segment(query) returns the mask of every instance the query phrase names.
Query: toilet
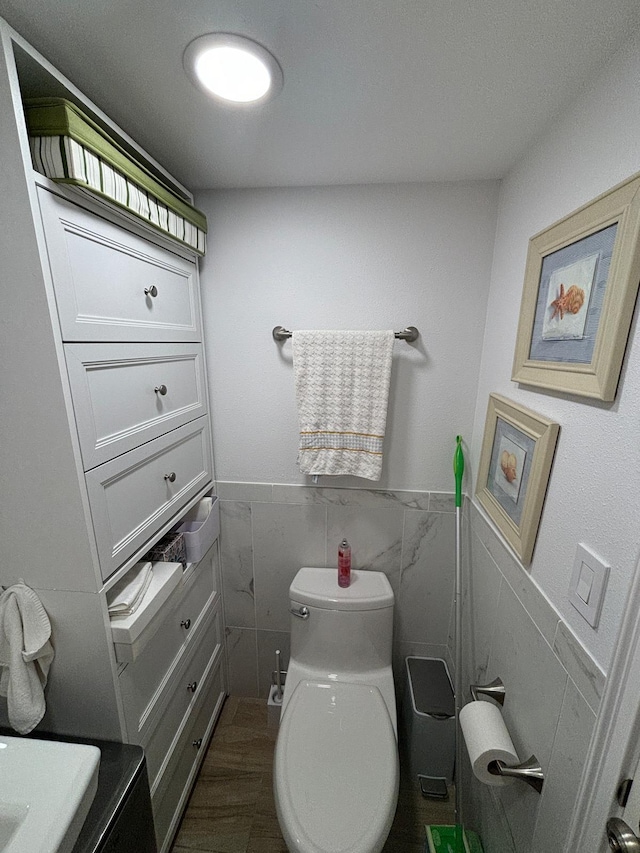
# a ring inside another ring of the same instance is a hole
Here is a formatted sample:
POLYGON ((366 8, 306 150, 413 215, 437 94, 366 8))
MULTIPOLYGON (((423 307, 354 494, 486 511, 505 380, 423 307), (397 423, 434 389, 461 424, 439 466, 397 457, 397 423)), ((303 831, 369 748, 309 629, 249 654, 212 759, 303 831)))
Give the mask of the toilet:
POLYGON ((339 588, 336 569, 301 567, 290 587, 291 648, 274 761, 274 796, 280 828, 290 853, 379 853, 384 845, 395 814, 399 781, 395 695, 391 663, 394 595, 386 575, 380 572, 352 570, 350 587, 339 588))

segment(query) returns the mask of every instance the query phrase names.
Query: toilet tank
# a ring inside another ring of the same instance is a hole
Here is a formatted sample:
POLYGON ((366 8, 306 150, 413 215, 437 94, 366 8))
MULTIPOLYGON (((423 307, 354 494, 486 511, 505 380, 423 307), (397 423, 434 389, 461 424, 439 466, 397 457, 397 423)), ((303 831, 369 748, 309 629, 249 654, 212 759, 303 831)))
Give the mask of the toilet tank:
POLYGON ((363 673, 391 666, 392 652, 394 594, 385 574, 373 571, 351 570, 351 585, 347 588, 338 587, 336 569, 304 567, 300 569, 290 587, 291 609, 296 611, 303 607, 308 608, 308 617, 304 619, 291 615, 291 656, 299 665, 330 675, 344 675, 363 673))

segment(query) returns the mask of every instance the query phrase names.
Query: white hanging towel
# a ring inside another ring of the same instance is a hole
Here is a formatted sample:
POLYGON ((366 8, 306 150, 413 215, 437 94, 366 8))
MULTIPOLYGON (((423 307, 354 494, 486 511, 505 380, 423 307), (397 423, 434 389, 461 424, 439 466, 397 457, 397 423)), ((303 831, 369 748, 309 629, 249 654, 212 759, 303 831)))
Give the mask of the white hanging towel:
POLYGON ((54 656, 54 651, 50 642, 51 626, 46 612, 36 593, 21 581, 3 591, 0 597, 0 695, 7 697, 9 722, 19 734, 28 734, 36 727, 44 715, 46 708, 44 693, 50 666, 54 656))
POLYGON ((352 475, 378 481, 381 475, 394 337, 393 330, 380 331, 293 331, 293 357, 300 432, 298 464, 302 473, 313 475, 352 475))

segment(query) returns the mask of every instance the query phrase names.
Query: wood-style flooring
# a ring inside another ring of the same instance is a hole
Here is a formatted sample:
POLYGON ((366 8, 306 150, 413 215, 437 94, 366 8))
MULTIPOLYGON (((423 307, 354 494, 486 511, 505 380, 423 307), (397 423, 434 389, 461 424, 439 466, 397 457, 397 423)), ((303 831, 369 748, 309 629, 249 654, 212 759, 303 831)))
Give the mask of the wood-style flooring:
MULTIPOLYGON (((229 697, 225 704, 175 840, 171 853, 288 853, 279 828, 272 791, 272 775, 273 755, 277 732, 267 726, 266 703, 260 700, 229 697)), ((396 815, 383 853, 424 853, 424 824, 449 824, 454 822, 453 801, 441 802, 425 800, 401 767, 401 785, 396 815)))

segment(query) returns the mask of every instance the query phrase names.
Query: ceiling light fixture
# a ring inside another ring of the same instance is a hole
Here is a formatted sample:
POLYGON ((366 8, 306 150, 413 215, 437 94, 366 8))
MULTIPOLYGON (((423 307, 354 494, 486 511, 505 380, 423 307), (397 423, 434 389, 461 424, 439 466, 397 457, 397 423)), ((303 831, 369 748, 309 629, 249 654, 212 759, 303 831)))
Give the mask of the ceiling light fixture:
POLYGON ((227 103, 242 104, 264 103, 279 93, 283 84, 283 75, 280 66, 274 56, 265 48, 254 41, 242 36, 226 33, 211 33, 196 38, 185 49, 183 60, 185 70, 195 84, 209 95, 227 103))

